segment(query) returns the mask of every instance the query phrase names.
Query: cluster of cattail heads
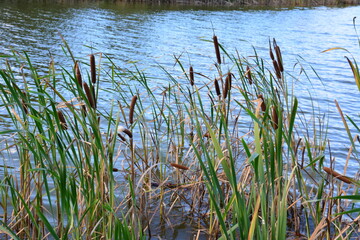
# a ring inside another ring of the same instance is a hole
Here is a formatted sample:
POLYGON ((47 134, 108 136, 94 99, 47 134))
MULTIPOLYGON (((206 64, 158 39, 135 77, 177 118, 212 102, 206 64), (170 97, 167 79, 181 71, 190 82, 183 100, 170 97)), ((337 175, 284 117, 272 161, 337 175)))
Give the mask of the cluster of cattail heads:
POLYGON ((282 57, 280 48, 277 44, 275 39, 273 39, 273 45, 276 56, 276 60, 271 46, 271 42, 269 39, 269 47, 270 57, 273 63, 274 69, 275 69, 275 73, 277 78, 280 79, 282 78, 282 74, 284 70, 283 65, 282 57))
POLYGON ((95 57, 92 53, 90 56, 90 70, 91 74, 90 78, 91 78, 90 86, 85 82, 83 82, 81 73, 78 60, 77 63, 76 61, 74 67, 76 79, 79 85, 79 86, 83 87, 84 90, 88 101, 90 105, 93 109, 96 109, 97 102, 94 85, 96 84, 96 74, 95 57))

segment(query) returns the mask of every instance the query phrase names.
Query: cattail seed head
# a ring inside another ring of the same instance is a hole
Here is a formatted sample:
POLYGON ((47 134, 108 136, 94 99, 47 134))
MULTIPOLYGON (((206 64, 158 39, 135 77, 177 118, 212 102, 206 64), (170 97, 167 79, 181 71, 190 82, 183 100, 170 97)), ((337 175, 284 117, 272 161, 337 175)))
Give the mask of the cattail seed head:
POLYGON ((61 126, 61 127, 63 130, 67 130, 68 128, 68 124, 67 126, 66 120, 61 110, 58 110, 57 113, 61 126))
POLYGON ((323 169, 327 174, 331 175, 336 178, 348 184, 351 184, 352 182, 350 178, 343 175, 335 171, 330 168, 326 167, 323 167, 323 169))
POLYGON ((274 130, 277 130, 278 128, 278 115, 277 110, 275 106, 273 106, 272 109, 272 123, 274 130))
POLYGON ((221 58, 219 45, 218 40, 216 34, 215 36, 214 34, 213 39, 215 50, 217 61, 218 64, 221 64, 221 58))
POLYGON ((252 80, 251 71, 249 66, 247 66, 246 72, 246 76, 250 85, 252 85, 253 81, 252 80))
POLYGON ((96 108, 94 99, 92 95, 92 93, 87 83, 84 83, 83 86, 88 100, 91 107, 94 109, 96 108))
POLYGON ((174 163, 170 163, 171 166, 175 168, 177 168, 183 170, 189 170, 189 168, 183 165, 178 164, 174 163))
POLYGON ((260 94, 259 93, 258 98, 262 100, 261 107, 262 111, 265 112, 266 110, 266 106, 265 101, 262 94, 260 94))
POLYGON ((82 86, 82 78, 79 66, 79 63, 77 62, 75 62, 75 69, 76 79, 79 85, 82 86))
POLYGON ((282 57, 280 47, 277 45, 274 49, 277 57, 277 61, 279 68, 280 72, 283 72, 284 70, 282 62, 282 57))
POLYGON ((272 51, 272 49, 270 39, 269 40, 269 52, 271 60, 275 61, 273 60, 275 60, 274 55, 272 51))
POLYGON ((276 77, 279 79, 281 79, 281 74, 279 66, 276 60, 273 60, 273 64, 275 71, 276 77))
POLYGON ((231 89, 232 79, 232 75, 229 71, 225 80, 225 84, 223 94, 223 98, 225 99, 227 97, 228 93, 231 89))
POLYGON ((129 113, 129 120, 130 124, 133 124, 134 120, 133 122, 134 111, 135 105, 138 97, 136 96, 138 95, 134 95, 131 101, 129 113))
POLYGON ((191 65, 189 71, 190 81, 190 83, 193 87, 194 83, 194 73, 193 68, 191 65))
POLYGON ((95 57, 92 53, 90 56, 90 63, 91 79, 92 83, 95 84, 96 82, 96 70, 95 61, 95 57))
POLYGON ((215 79, 214 81, 215 87, 216 92, 217 96, 220 96, 221 94, 219 85, 218 80, 215 79))

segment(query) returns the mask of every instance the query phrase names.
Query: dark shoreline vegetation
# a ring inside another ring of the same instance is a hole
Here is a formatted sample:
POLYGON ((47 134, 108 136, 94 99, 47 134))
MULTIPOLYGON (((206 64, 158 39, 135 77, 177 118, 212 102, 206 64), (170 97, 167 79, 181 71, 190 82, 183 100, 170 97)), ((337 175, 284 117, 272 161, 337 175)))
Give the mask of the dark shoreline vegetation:
POLYGON ((232 7, 230 6, 239 7, 282 7, 280 8, 289 7, 304 7, 327 6, 339 6, 356 5, 360 4, 360 0, 30 0, 26 2, 22 1, 18 3, 25 4, 41 3, 52 4, 56 3, 59 4, 87 4, 91 3, 122 4, 144 4, 182 6, 225 6, 232 7))
MULTIPOLYGON (((3 178, 0 183, 1 237, 10 239, 144 239, 161 235, 161 229, 170 230, 176 222, 187 222, 193 229, 193 239, 338 239, 359 238, 359 207, 354 200, 359 200, 359 176, 345 176, 349 161, 357 161, 356 142, 358 138, 347 129, 351 143, 344 169, 337 169, 326 136, 327 129, 317 123, 309 124, 298 111, 301 102, 291 95, 287 84, 293 77, 284 69, 281 51, 275 40, 269 41, 269 59, 262 59, 255 54, 249 58, 227 52, 214 35, 212 43, 215 49, 212 75, 205 75, 196 71, 196 65, 185 65, 180 58, 175 60, 182 74, 177 77, 160 67, 167 81, 163 85, 149 84, 157 81, 135 67, 134 71, 116 66, 111 59, 100 53, 90 56, 90 60, 76 60, 64 40, 63 48, 75 68, 67 69, 56 66, 52 60, 46 73, 40 75, 27 54, 14 52, 13 56, 4 56, 4 69, 0 70, 1 108, 7 112, 2 115, 2 120, 8 123, 8 129, 0 132, 5 146, 1 151, 3 160, 1 167, 3 178), (100 109, 97 104, 109 93, 115 100, 108 99, 108 108, 100 109), (104 81, 111 83, 113 89, 101 89, 104 81), (302 129, 307 129, 305 136, 302 129)), ((348 60, 360 90, 359 70, 354 58, 348 60)), ((336 101, 344 125, 356 123, 351 119, 346 119, 336 101)))

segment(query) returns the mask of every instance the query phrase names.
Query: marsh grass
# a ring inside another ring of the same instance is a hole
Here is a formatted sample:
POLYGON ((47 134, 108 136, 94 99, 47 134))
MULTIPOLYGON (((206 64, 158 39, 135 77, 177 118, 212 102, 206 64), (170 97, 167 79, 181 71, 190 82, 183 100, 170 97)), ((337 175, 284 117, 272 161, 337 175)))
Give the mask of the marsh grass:
POLYGON ((1 231, 5 238, 28 239, 145 239, 159 234, 161 228, 174 227, 180 221, 188 221, 194 228, 194 238, 206 237, 212 239, 275 239, 296 238, 325 239, 357 237, 358 217, 351 215, 357 204, 337 196, 356 196, 359 187, 356 176, 345 182, 332 167, 323 165, 333 160, 325 145, 326 139, 314 139, 319 135, 314 131, 325 131, 321 127, 312 129, 315 133, 302 136, 298 128, 307 128, 298 111, 300 102, 290 94, 287 85, 286 63, 275 40, 270 43, 270 62, 258 57, 246 58, 228 53, 214 35, 215 79, 195 71, 196 65, 187 67, 177 58, 177 64, 184 79, 180 80, 163 68, 168 84, 160 87, 135 66, 135 71, 120 69, 106 56, 103 65, 96 64, 98 55, 90 55, 90 61, 76 61, 71 53, 74 69, 57 72, 53 64, 49 65, 48 74, 39 75, 26 53, 21 57, 15 54, 1 71, 1 106, 14 126, 2 132, 3 155, 19 159, 18 161, 3 161, 0 189, 1 205, 1 231), (114 101, 105 98, 102 86, 105 81, 113 86, 111 91, 114 101), (9 63, 17 58, 27 72, 16 73, 9 63))

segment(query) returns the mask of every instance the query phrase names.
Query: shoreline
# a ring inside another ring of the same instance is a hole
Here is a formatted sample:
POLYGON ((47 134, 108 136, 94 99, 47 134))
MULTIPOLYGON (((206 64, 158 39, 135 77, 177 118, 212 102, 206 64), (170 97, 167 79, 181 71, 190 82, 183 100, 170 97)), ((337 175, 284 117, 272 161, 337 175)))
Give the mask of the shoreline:
POLYGON ((17 0, 14 2, 29 3, 40 3, 38 2, 53 4, 53 3, 60 4, 102 3, 119 5, 134 4, 166 5, 181 6, 196 6, 221 7, 225 6, 244 7, 248 8, 255 7, 273 7, 277 8, 302 7, 311 7, 326 6, 330 7, 337 6, 354 6, 360 4, 360 0, 291 0, 233 0, 33 0, 25 1, 21 0, 17 0))

